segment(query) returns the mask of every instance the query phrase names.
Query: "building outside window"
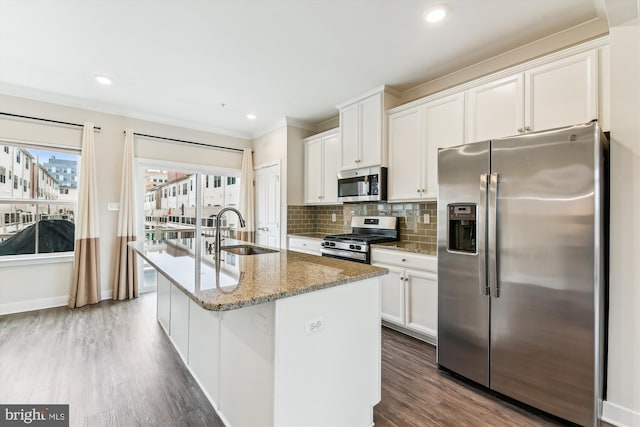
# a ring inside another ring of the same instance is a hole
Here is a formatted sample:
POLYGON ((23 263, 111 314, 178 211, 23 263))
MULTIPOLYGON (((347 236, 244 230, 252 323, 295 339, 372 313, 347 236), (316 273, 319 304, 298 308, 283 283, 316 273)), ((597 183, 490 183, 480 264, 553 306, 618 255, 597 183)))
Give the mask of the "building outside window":
POLYGON ((17 255, 32 255, 41 253, 64 252, 74 251, 74 235, 77 204, 77 183, 73 183, 65 189, 65 197, 61 195, 60 183, 47 169, 45 165, 53 159, 64 160, 75 169, 81 159, 77 152, 52 151, 48 149, 8 145, 3 149, 9 156, 0 156, 0 256, 17 255), (7 179, 13 179, 13 186, 7 179))

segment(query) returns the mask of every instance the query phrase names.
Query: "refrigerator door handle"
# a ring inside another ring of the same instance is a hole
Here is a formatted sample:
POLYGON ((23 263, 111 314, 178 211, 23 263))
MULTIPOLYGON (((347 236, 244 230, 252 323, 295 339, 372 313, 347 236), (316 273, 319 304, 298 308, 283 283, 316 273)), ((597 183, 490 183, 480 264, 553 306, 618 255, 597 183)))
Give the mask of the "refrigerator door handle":
POLYGON ((489 289, 487 279, 486 256, 486 226, 487 198, 488 174, 482 174, 480 177, 480 197, 477 215, 477 222, 478 226, 477 235, 477 248, 479 268, 479 288, 481 297, 489 295, 489 289))
POLYGON ((500 294, 497 267, 497 196, 499 175, 496 173, 492 173, 489 178, 488 211, 488 222, 487 226, 488 230, 487 236, 488 242, 488 279, 491 297, 499 298, 500 294))

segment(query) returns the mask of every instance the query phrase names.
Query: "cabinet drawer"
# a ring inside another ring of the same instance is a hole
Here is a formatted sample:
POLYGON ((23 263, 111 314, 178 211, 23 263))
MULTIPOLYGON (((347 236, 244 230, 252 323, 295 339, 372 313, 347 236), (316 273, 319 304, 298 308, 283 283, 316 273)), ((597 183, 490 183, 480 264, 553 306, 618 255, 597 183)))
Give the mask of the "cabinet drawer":
POLYGON ((435 272, 437 271, 437 257, 432 255, 426 255, 392 250, 376 249, 372 249, 371 254, 371 260, 372 264, 388 264, 402 267, 435 272))
POLYGON ((309 239, 294 237, 289 237, 288 242, 288 249, 292 251, 296 251, 316 255, 321 255, 321 240, 315 239, 309 239))

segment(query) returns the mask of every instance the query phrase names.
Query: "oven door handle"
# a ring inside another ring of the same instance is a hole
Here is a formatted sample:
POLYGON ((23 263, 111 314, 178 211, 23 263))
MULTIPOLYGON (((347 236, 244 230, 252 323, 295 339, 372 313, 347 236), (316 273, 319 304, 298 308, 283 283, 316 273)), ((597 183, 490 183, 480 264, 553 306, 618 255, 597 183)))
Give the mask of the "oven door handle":
POLYGON ((325 247, 321 248, 321 252, 323 255, 326 254, 330 256, 336 257, 340 257, 346 259, 354 259, 363 261, 367 261, 367 254, 365 253, 348 251, 344 250, 324 248, 325 247))

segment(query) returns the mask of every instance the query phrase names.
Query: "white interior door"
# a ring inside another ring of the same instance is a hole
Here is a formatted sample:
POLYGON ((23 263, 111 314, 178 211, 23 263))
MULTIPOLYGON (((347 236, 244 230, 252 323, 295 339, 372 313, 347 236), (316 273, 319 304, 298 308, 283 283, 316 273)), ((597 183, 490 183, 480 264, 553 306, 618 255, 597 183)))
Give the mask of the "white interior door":
POLYGON ((255 170, 256 184, 256 243, 259 245, 276 248, 280 248, 280 165, 275 165, 255 170))

